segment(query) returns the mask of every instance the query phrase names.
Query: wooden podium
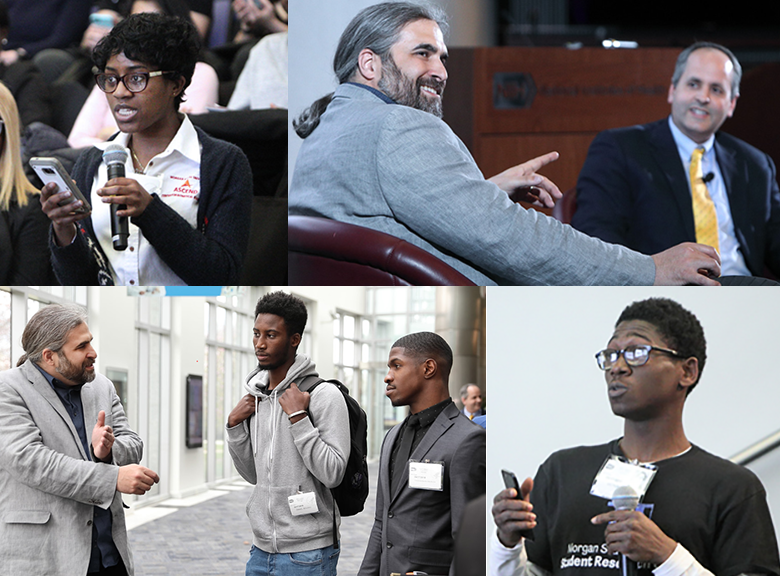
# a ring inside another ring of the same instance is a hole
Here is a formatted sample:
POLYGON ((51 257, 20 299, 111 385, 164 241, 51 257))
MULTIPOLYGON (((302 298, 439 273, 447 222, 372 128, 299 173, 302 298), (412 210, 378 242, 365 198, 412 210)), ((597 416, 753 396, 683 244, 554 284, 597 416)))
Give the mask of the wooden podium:
POLYGON ((468 146, 484 175, 490 177, 514 165, 553 150, 560 152, 560 159, 539 172, 554 181, 562 192, 574 187, 592 139, 602 130, 654 121, 670 115, 670 107, 667 97, 678 49, 656 48, 625 50, 508 47, 494 48, 451 48, 448 63, 449 78, 444 98, 444 119, 468 146))

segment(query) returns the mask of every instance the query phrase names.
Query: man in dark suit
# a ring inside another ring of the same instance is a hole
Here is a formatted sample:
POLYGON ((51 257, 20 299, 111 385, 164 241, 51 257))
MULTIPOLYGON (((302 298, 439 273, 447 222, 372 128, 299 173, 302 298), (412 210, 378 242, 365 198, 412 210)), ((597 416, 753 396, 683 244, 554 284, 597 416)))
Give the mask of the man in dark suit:
POLYGON ((594 138, 577 184, 577 209, 571 222, 575 228, 609 242, 618 243, 647 254, 653 254, 684 241, 696 241, 715 246, 721 254, 723 275, 764 275, 765 266, 775 275, 780 275, 780 199, 774 163, 768 155, 740 140, 717 131, 725 120, 733 114, 739 94, 741 66, 729 49, 716 44, 699 42, 684 50, 678 58, 668 95, 671 111, 670 118, 648 124, 605 131, 594 138), (711 242, 701 237, 707 208, 699 209, 692 194, 691 179, 697 189, 706 184, 706 202, 711 200, 716 218, 711 242), (696 148, 703 148, 698 174, 691 174, 692 157, 696 148))
POLYGON ((452 351, 444 339, 434 333, 423 332, 405 336, 394 343, 389 355, 386 394, 394 406, 410 406, 411 415, 387 434, 382 445, 377 491, 375 521, 358 576, 376 576, 417 571, 439 576, 451 573, 455 539, 467 503, 485 492, 485 431, 462 415, 449 396, 448 379, 452 363, 452 351))
POLYGON ((486 415, 485 411, 481 409, 482 403, 482 399, 481 390, 479 386, 473 383, 463 384, 460 391, 461 401, 463 405, 462 413, 471 420, 478 416, 486 415))

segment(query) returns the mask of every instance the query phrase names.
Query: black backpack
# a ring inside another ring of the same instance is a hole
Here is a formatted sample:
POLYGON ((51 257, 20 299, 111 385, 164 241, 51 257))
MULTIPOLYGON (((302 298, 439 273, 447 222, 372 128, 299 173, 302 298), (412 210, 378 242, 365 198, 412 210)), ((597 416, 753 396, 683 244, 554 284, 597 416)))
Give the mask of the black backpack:
MULTIPOLYGON (((367 417, 365 412, 354 398, 350 396, 348 388, 336 379, 326 380, 314 377, 303 383, 299 386, 299 390, 311 393, 321 382, 327 382, 336 386, 343 396, 346 402, 349 417, 350 439, 350 451, 343 480, 337 487, 330 489, 342 517, 355 515, 362 511, 369 492, 369 485, 367 459, 367 417)), ((316 425, 310 413, 311 424, 316 425)), ((323 415, 316 415, 317 419, 323 415)))

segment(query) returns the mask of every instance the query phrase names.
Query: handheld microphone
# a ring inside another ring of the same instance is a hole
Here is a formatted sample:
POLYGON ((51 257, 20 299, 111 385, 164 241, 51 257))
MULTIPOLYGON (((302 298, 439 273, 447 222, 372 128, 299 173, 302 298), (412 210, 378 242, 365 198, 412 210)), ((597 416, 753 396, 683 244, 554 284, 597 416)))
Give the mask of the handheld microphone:
MULTIPOLYGON (((126 204, 119 205, 111 203, 110 207, 111 221, 111 232, 113 247, 116 251, 121 251, 126 249, 128 245, 129 227, 128 218, 125 216, 117 216, 117 210, 126 210, 126 204)), ((103 161, 107 165, 108 175, 108 180, 115 178, 125 177, 125 163, 129 155, 127 149, 119 144, 110 144, 103 153, 103 161)))
POLYGON ((715 174, 712 172, 708 172, 707 174, 702 177, 702 181, 705 185, 711 181, 715 178, 715 174))
MULTIPOLYGON (((635 510, 639 503, 639 497, 635 490, 630 486, 620 486, 613 492, 612 501, 616 510, 635 510)), ((624 555, 620 553, 621 562, 622 576, 637 576, 638 568, 637 563, 624 555)))

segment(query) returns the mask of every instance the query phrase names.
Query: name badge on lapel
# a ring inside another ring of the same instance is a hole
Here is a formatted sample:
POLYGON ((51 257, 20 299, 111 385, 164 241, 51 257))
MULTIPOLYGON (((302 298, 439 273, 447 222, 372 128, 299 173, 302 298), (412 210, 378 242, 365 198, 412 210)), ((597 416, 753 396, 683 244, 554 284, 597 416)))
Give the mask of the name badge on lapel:
POLYGON ((444 462, 431 462, 427 460, 423 462, 409 460, 409 488, 438 491, 443 491, 444 462))

